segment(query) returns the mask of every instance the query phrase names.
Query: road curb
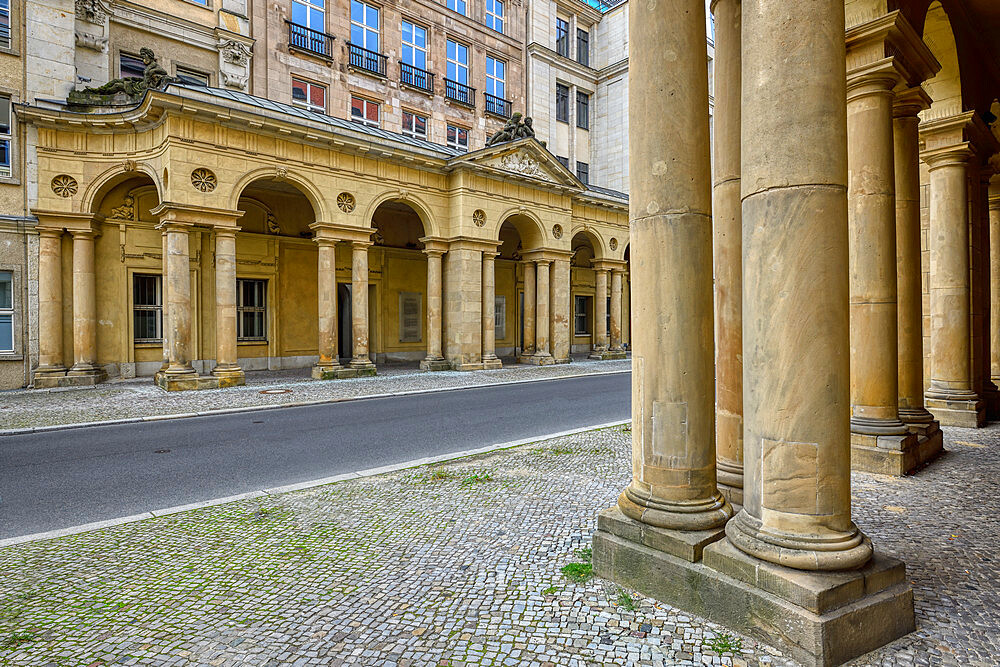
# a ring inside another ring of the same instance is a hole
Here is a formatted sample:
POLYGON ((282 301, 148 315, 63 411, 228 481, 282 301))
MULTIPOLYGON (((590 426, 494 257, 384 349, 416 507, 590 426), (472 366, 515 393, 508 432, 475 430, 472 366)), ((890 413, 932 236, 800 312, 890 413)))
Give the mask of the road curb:
POLYGON ((515 384, 520 384, 607 375, 631 373, 631 369, 565 375, 554 377, 536 378, 450 387, 411 390, 374 394, 362 396, 341 397, 284 403, 275 405, 247 406, 201 411, 95 421, 22 428, 18 429, 0 429, 0 436, 12 436, 95 427, 184 419, 279 409, 305 407, 363 400, 380 399, 449 391, 477 389, 515 384))
POLYGON ((164 508, 118 518, 82 524, 71 527, 0 540, 0 548, 65 537, 117 526, 250 499, 280 495, 309 489, 349 480, 371 477, 393 472, 462 459, 484 454, 582 433, 620 426, 630 423, 628 419, 531 437, 462 451, 410 460, 404 462, 326 477, 315 480, 258 490, 210 500, 164 508))

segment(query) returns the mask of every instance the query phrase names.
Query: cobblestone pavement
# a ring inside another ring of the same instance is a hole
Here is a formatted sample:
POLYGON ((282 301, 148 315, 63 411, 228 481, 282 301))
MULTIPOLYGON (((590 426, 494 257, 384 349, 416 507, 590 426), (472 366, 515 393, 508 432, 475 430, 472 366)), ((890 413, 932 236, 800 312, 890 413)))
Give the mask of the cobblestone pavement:
POLYGON ((361 397, 377 394, 506 383, 534 379, 564 377, 570 375, 628 371, 631 360, 594 361, 581 358, 572 363, 552 366, 510 365, 498 370, 474 372, 421 372, 415 366, 379 365, 377 377, 321 381, 310 379, 310 369, 248 372, 246 387, 184 392, 166 392, 153 385, 150 378, 105 383, 93 388, 45 390, 20 390, 0 392, 0 429, 17 429, 64 424, 176 414, 254 406, 270 406, 361 397), (265 390, 290 390, 283 393, 261 394, 265 390))
MULTIPOLYGON (((99 666, 114 664, 157 665, 448 665, 790 665, 773 649, 598 579, 574 584, 560 570, 573 562, 584 574, 597 511, 613 503, 629 476, 629 435, 617 427, 543 442, 429 468, 419 468, 262 499, 233 503, 78 535, 0 549, 0 665, 99 666)), ((1000 592, 996 584, 1000 427, 982 431, 949 430, 948 454, 917 475, 899 480, 866 474, 855 475, 856 518, 881 550, 905 559, 916 593, 919 631, 857 661, 856 665, 996 665, 1000 649, 1000 592)))

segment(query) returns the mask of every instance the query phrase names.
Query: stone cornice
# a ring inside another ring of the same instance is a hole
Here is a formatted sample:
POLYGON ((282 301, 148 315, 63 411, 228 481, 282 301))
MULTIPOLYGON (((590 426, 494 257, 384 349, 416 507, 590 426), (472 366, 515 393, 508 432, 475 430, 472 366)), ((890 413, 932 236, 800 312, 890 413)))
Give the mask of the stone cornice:
POLYGON ((496 252, 500 245, 501 241, 463 236, 457 236, 447 239, 449 246, 449 250, 476 250, 486 252, 496 252))
POLYGON ((159 219, 161 225, 168 224, 179 224, 203 227, 212 227, 235 228, 237 220, 244 215, 244 211, 223 209, 170 202, 162 202, 150 211, 151 215, 159 219))
POLYGON ((32 209, 32 213, 38 220, 36 228, 39 232, 44 231, 50 232, 55 231, 96 231, 104 219, 103 215, 91 213, 75 213, 32 209))
POLYGON ((417 239, 424 244, 424 253, 443 253, 447 252, 449 243, 447 239, 442 237, 424 237, 417 239))
POLYGON ((527 48, 529 58, 534 57, 552 66, 571 73, 596 85, 600 74, 598 70, 581 64, 570 58, 561 55, 538 42, 531 42, 527 48))
POLYGON ((974 111, 968 111, 963 113, 922 122, 919 126, 920 138, 926 148, 921 154, 933 155, 946 150, 952 146, 965 145, 984 162, 1000 150, 1000 143, 983 121, 974 111))
POLYGON ((573 252, 549 247, 543 247, 522 252, 522 261, 529 262, 536 262, 541 261, 550 262, 571 260, 573 252))
POLYGON ((375 230, 369 227, 361 227, 344 225, 336 223, 318 221, 309 225, 310 229, 314 231, 316 235, 316 240, 329 240, 335 242, 368 242, 375 230))
POLYGON ((888 57, 891 61, 906 87, 914 87, 934 76, 941 69, 940 65, 927 46, 899 10, 893 12, 863 24, 849 28, 846 33, 847 57, 848 72, 864 68, 888 57))

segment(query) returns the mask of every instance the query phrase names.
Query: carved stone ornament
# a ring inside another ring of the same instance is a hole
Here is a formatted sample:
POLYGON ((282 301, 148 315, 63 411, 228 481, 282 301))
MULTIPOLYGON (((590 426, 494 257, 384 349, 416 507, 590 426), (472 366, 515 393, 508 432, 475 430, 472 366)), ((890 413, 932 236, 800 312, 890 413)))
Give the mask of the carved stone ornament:
POLYGON ((266 232, 272 234, 280 234, 280 226, 274 214, 269 212, 267 214, 265 223, 266 225, 266 232))
POLYGON ((505 155, 499 161, 498 166, 504 170, 529 176, 542 177, 545 173, 540 169, 537 161, 525 152, 518 152, 505 155))
MULTIPOLYGON (((486 145, 489 147, 529 137, 534 138, 535 134, 531 117, 522 117, 522 113, 514 112, 503 128, 488 138, 486 145)), ((543 146, 546 144, 541 142, 543 146)))
POLYGON ((75 0, 75 12, 77 17, 84 21, 99 25, 103 25, 107 17, 107 12, 98 0, 75 0))
POLYGON ((372 239, 374 245, 383 246, 385 245, 385 241, 384 236, 379 228, 376 228, 373 234, 372 239))
POLYGON ((287 180, 287 169, 281 167, 277 167, 275 174, 275 180, 282 181, 287 180))
POLYGON ((144 64, 144 72, 142 77, 125 77, 112 80, 101 86, 71 91, 67 97, 69 105, 84 106, 118 105, 136 101, 147 90, 161 89, 169 83, 178 81, 175 77, 171 77, 165 69, 159 64, 153 51, 147 47, 140 48, 139 54, 144 64))
POLYGON ((224 62, 241 66, 248 64, 252 55, 252 50, 245 43, 235 40, 229 39, 220 43, 219 48, 223 58, 224 62))
POLYGON ((611 238, 609 242, 610 249, 613 251, 617 250, 618 246, 618 240, 615 238, 611 238))
POLYGON ((108 38, 104 37, 100 37, 89 33, 76 31, 75 34, 75 42, 76 46, 102 53, 106 53, 108 46, 108 38))
POLYGON ((243 91, 247 90, 250 73, 250 63, 252 55, 252 48, 243 42, 233 39, 224 39, 219 42, 220 73, 223 86, 243 91))
POLYGON ((131 159, 125 159, 122 164, 124 171, 129 172, 133 172, 137 170, 138 166, 136 161, 131 159))
POLYGON ((563 229, 560 224, 555 224, 552 229, 553 237, 557 239, 561 239, 563 235, 563 229))
POLYGON ((125 195, 123 201, 123 205, 113 208, 110 214, 110 219, 134 220, 134 210, 135 198, 133 194, 130 192, 125 195))
POLYGON ((347 192, 341 192, 337 198, 337 205, 344 213, 350 213, 355 209, 356 201, 353 195, 347 192))
POLYGON ((61 197, 67 198, 72 196, 78 192, 78 183, 74 178, 65 174, 54 176, 51 182, 51 188, 55 194, 61 197))
POLYGON ((218 184, 216 175, 210 170, 206 168, 197 168, 191 172, 191 181, 194 188, 202 192, 206 193, 214 191, 218 184))
POLYGON ((480 209, 476 209, 473 214, 473 221, 476 227, 483 227, 486 222, 486 215, 484 211, 480 209))

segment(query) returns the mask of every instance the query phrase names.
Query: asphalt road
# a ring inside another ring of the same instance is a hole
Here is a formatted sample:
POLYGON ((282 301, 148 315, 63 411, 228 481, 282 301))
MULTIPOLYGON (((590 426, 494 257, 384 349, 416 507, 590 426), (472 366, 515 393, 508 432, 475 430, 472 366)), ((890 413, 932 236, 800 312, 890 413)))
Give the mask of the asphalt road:
POLYGON ((48 531, 418 459, 625 419, 630 416, 630 374, 624 373, 592 376, 321 405, 142 423, 91 427, 0 438, 0 539, 48 531))

